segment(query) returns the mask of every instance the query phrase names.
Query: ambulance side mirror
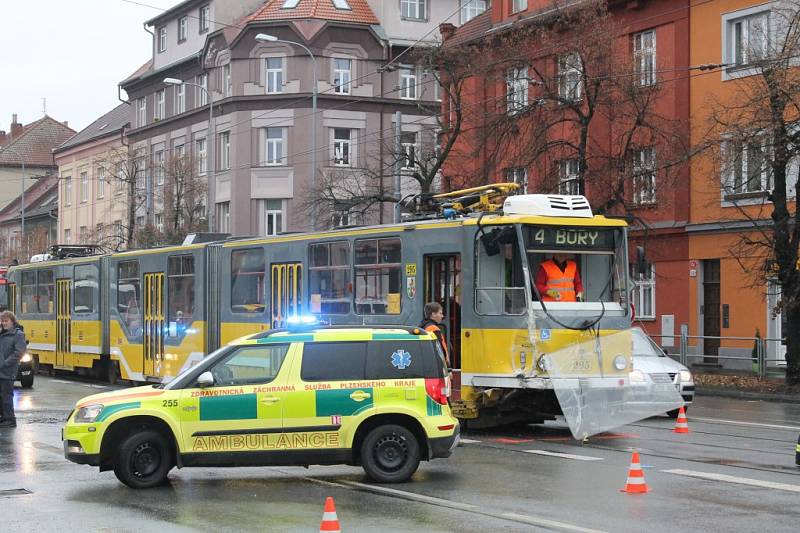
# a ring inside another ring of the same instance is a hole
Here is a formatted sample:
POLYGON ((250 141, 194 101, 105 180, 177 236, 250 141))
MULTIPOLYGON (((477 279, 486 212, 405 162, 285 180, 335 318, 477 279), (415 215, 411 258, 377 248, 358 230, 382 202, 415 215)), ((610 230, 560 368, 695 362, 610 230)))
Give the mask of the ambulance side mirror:
POLYGON ((209 371, 205 371, 199 375, 197 379, 197 383, 200 388, 204 388, 209 387, 214 385, 214 379, 213 374, 209 371))

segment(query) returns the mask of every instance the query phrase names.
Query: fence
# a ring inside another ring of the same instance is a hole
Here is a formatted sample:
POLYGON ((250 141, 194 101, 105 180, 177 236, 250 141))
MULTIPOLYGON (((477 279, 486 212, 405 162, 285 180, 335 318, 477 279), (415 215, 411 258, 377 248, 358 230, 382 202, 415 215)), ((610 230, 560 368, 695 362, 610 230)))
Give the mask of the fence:
POLYGON ((785 358, 778 355, 782 352, 784 339, 772 338, 725 336, 706 336, 688 335, 682 332, 678 335, 651 335, 656 339, 662 339, 660 346, 664 345, 664 339, 668 338, 673 342, 678 341, 677 352, 673 351, 674 346, 663 347, 671 356, 678 356, 678 360, 687 367, 705 365, 738 370, 748 369, 761 377, 765 377, 768 372, 785 373, 785 358), (717 346, 717 353, 704 353, 709 344, 717 346), (749 355, 739 355, 745 351, 750 352, 749 355), (731 362, 731 365, 725 365, 724 362, 731 362), (769 356, 771 351, 774 356, 769 356), (745 346, 741 347, 736 344, 745 346))

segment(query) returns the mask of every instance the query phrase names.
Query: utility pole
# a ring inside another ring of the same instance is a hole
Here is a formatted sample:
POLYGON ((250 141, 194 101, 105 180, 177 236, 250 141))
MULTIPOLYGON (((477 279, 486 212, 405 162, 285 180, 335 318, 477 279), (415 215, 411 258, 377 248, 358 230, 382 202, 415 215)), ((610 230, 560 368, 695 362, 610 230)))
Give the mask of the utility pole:
POLYGON ((401 141, 402 129, 402 113, 396 110, 395 117, 395 189, 396 201, 394 207, 394 222, 398 224, 401 220, 401 208, 400 204, 401 196, 401 191, 402 145, 401 141))

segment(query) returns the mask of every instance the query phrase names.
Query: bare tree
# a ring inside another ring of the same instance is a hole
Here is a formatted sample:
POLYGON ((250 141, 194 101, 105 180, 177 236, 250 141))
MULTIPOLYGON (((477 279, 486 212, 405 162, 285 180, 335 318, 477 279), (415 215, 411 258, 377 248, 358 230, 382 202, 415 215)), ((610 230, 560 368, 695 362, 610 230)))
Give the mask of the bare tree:
POLYGON ((728 98, 717 97, 710 101, 708 132, 700 146, 719 172, 724 200, 736 207, 739 220, 749 220, 751 231, 743 231, 731 252, 751 279, 754 287, 763 288, 769 278, 777 281, 781 288, 780 310, 786 314, 788 326, 784 331, 787 348, 786 383, 792 385, 800 383, 800 273, 797 269, 800 243, 800 213, 797 208, 796 195, 800 157, 800 74, 797 67, 800 56, 800 2, 786 0, 770 4, 770 15, 751 19, 747 38, 738 43, 728 71, 734 89, 728 98))
POLYGON ((186 234, 202 230, 205 224, 205 203, 208 187, 207 181, 197 173, 197 161, 188 154, 176 154, 171 157, 167 163, 164 183, 161 196, 163 201, 163 214, 165 221, 163 232, 165 243, 176 243, 182 241, 186 234))
POLYGON ((110 173, 108 181, 115 193, 120 190, 125 202, 125 221, 122 225, 122 238, 115 234, 109 234, 104 237, 112 249, 117 250, 124 246, 129 247, 133 246, 137 229, 137 212, 146 203, 145 184, 145 173, 147 169, 147 160, 144 148, 133 148, 127 145, 113 148, 101 159, 96 162, 105 166, 110 173))

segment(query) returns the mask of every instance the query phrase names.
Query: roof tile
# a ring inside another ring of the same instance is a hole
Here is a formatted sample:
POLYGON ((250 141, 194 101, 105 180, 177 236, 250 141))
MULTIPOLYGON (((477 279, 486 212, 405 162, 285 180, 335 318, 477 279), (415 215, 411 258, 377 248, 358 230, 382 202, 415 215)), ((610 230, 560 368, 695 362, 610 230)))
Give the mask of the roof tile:
POLYGON ((301 19, 314 18, 335 21, 376 25, 380 23, 365 0, 346 0, 351 10, 337 9, 331 0, 299 0, 297 7, 285 9, 282 7, 285 0, 268 0, 265 5, 248 17, 247 21, 277 20, 301 19))
POLYGON ((26 126, 21 135, 0 147, 0 166, 7 165, 16 166, 20 165, 20 157, 24 159, 25 165, 31 167, 40 167, 55 166, 52 150, 74 135, 75 131, 64 124, 46 115, 42 118, 26 126), (7 147, 10 151, 4 151, 7 147))

